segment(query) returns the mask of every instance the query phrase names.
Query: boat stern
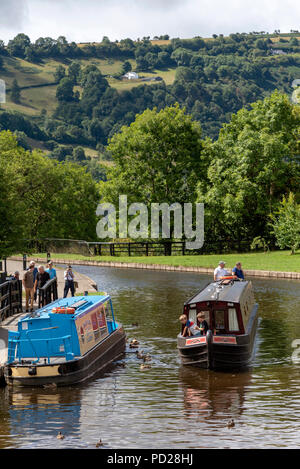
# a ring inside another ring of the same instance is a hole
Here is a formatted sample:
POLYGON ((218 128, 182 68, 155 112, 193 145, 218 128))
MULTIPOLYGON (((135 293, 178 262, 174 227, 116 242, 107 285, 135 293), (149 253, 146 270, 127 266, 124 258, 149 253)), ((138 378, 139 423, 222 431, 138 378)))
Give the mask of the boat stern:
POLYGON ((180 333, 177 338, 177 346, 181 360, 183 365, 189 365, 198 366, 204 368, 208 368, 208 351, 207 336, 199 336, 183 337, 180 333))

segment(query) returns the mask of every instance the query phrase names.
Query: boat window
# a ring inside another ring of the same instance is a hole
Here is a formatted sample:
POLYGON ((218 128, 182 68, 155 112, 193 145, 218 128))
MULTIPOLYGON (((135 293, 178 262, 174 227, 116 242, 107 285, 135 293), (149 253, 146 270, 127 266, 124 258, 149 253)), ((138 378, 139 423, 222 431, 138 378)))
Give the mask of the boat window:
POLYGON ((218 329, 225 329, 225 319, 224 310, 216 310, 215 313, 215 328, 218 329))
POLYGON ((239 326, 236 312, 235 308, 229 308, 228 311, 228 317, 229 327, 229 331, 239 331, 239 326))
POLYGON ((197 313, 196 309, 190 309, 189 312, 189 320, 195 324, 197 324, 197 316, 196 318, 197 313))
POLYGON ((106 311, 105 304, 102 304, 99 308, 97 312, 97 320, 99 332, 99 336, 101 337, 106 335, 107 334, 106 315, 106 311))

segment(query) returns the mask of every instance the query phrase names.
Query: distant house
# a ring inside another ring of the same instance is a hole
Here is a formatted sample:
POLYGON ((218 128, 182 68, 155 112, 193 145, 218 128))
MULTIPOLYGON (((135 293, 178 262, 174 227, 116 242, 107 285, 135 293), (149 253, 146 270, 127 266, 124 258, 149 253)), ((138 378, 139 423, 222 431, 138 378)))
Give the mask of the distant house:
POLYGON ((124 76, 123 74, 123 78, 130 80, 134 79, 138 79, 139 77, 139 75, 135 72, 129 71, 131 72, 127 72, 124 76))
POLYGON ((286 52, 281 49, 273 49, 272 52, 273 55, 287 55, 287 52, 286 52))

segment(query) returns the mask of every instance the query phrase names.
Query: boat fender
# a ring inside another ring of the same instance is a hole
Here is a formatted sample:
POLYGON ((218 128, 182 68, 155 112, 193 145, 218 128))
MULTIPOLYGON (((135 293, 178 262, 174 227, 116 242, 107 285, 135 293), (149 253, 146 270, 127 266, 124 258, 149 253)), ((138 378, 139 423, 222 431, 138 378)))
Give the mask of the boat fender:
POLYGON ((66 360, 69 361, 74 360, 75 356, 74 353, 70 352, 69 351, 66 355, 66 360))
POLYGON ((35 376, 37 373, 36 367, 34 365, 33 367, 29 367, 28 370, 28 374, 31 376, 35 376))
POLYGON ((206 337, 207 344, 208 358, 208 368, 211 369, 212 367, 212 350, 213 334, 212 330, 209 329, 207 332, 206 337))

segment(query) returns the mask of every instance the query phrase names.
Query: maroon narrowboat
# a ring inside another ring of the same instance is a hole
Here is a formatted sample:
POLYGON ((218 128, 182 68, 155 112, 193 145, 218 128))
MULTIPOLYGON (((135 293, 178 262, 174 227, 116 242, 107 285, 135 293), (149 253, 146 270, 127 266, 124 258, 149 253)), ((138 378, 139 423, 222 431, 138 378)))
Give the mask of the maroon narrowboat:
POLYGON ((192 365, 212 369, 235 369, 244 367, 250 364, 253 353, 258 320, 258 305, 255 300, 251 281, 242 281, 231 278, 211 283, 185 303, 183 312, 192 324, 197 325, 197 316, 199 312, 205 313, 205 317, 208 327, 206 334, 202 335, 191 326, 190 330, 192 335, 182 336, 183 328, 177 339, 177 345, 183 365, 192 365))

